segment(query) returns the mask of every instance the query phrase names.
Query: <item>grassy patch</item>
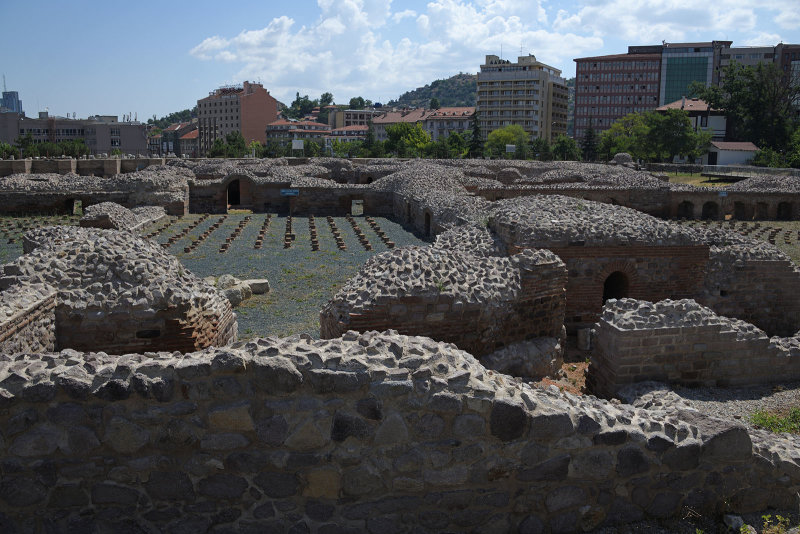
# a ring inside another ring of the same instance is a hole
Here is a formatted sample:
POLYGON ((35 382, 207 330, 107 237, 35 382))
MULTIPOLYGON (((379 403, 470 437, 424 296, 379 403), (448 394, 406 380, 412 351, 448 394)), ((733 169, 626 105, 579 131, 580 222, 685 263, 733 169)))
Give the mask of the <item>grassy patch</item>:
POLYGON ((765 411, 758 411, 752 414, 750 418, 752 423, 757 426, 773 432, 784 432, 800 434, 800 407, 796 407, 789 410, 788 414, 783 415, 772 413, 765 411))
POLYGON ((737 182, 728 180, 703 176, 697 173, 692 174, 688 173, 677 173, 679 174, 669 173, 669 181, 672 183, 678 183, 704 187, 724 187, 737 182))

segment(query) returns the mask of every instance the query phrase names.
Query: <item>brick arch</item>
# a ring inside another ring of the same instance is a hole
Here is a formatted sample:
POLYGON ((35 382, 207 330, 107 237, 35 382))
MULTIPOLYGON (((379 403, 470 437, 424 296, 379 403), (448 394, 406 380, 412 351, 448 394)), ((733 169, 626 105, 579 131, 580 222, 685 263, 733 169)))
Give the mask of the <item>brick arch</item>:
POLYGON ((594 278, 594 282, 602 285, 611 274, 618 271, 627 275, 632 283, 636 277, 636 270, 635 263, 630 260, 614 260, 604 266, 602 270, 597 273, 594 278))

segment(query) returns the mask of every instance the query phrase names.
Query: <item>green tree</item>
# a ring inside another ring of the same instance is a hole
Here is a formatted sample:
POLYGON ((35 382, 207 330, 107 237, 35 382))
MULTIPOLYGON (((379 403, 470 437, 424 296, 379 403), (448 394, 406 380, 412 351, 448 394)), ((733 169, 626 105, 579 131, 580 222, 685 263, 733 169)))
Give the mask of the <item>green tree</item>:
POLYGON ((502 128, 490 132, 487 139, 486 149, 491 157, 502 158, 511 158, 510 154, 506 152, 506 145, 515 145, 514 157, 525 156, 527 149, 527 145, 528 135, 520 125, 509 125, 502 128))
POLYGON ((322 149, 319 143, 313 140, 307 139, 304 142, 304 147, 303 151, 305 157, 317 157, 321 155, 322 149))
POLYGON ((364 142, 363 143, 364 148, 371 149, 374 145, 376 141, 375 137, 374 128, 372 120, 368 120, 368 126, 364 142))
POLYGON ((469 157, 475 158, 483 156, 484 148, 484 143, 482 137, 482 133, 480 127, 480 125, 476 111, 472 116, 472 120, 471 137, 469 141, 469 157))
POLYGON ((35 142, 31 133, 29 132, 24 135, 18 136, 14 143, 15 147, 20 151, 22 157, 34 157, 38 156, 38 151, 37 151, 35 142))
POLYGON ((350 99, 349 104, 349 109, 358 110, 362 109, 366 106, 366 102, 363 97, 359 96, 358 97, 354 97, 350 99))
POLYGON ((699 133, 694 132, 687 112, 683 110, 671 109, 664 112, 650 112, 644 113, 645 123, 647 127, 647 133, 645 137, 645 143, 648 152, 655 161, 669 162, 676 156, 687 156, 691 158, 699 151, 705 148, 710 140, 710 133, 703 132, 699 133))
POLYGON ((244 138, 239 131, 234 131, 227 134, 225 138, 225 152, 227 157, 232 158, 240 158, 245 156, 249 151, 244 138))
POLYGON ((584 133, 584 136, 581 142, 581 147, 584 161, 597 161, 597 155, 598 143, 596 133, 590 121, 590 123, 587 129, 584 133))
POLYGON ((438 98, 433 96, 430 100, 429 105, 430 109, 437 110, 435 109, 440 109, 441 106, 438 98))
POLYGON ((322 107, 328 106, 333 104, 334 98, 331 92, 324 92, 320 97, 319 102, 319 106, 322 107))
POLYGON ((552 145, 552 152, 555 159, 565 161, 580 161, 580 150, 576 141, 572 138, 562 134, 559 134, 554 141, 552 145))
POLYGON ((598 147, 598 156, 607 161, 615 155, 623 152, 628 153, 635 159, 651 159, 645 147, 645 139, 648 129, 644 115, 640 113, 631 113, 615 121, 610 128, 602 133, 598 147))
POLYGON ((253 155, 257 158, 265 158, 265 148, 258 140, 254 140, 247 146, 248 154, 253 155))
POLYGON ((450 158, 463 158, 466 154, 468 149, 466 139, 456 131, 448 136, 447 141, 447 146, 450 158))
POLYGON ((6 159, 12 156, 18 156, 18 150, 13 147, 9 144, 4 142, 0 142, 0 159, 6 159))
POLYGON ((721 86, 706 87, 700 83, 695 82, 689 87, 692 93, 708 103, 710 107, 724 111, 727 119, 727 136, 733 139, 753 142, 760 148, 770 148, 779 152, 785 151, 789 146, 794 130, 798 128, 798 115, 800 104, 800 81, 795 74, 795 79, 785 76, 776 63, 760 63, 755 66, 746 66, 733 62, 723 70, 721 86))
POLYGON ((226 147, 225 142, 220 138, 216 138, 213 143, 207 154, 211 158, 215 158, 226 157, 226 147))
POLYGON ((290 118, 300 119, 311 113, 318 104, 316 100, 310 100, 307 94, 302 96, 296 91, 296 98, 285 112, 286 115, 290 118))
POLYGON ((442 136, 437 141, 429 143, 428 148, 428 153, 432 158, 441 159, 450 159, 450 153, 449 146, 447 142, 447 139, 442 136))
POLYGON ((430 135, 422 128, 420 124, 400 123, 387 126, 387 140, 385 146, 386 150, 395 153, 400 157, 421 157, 425 155, 427 146, 431 141, 430 135))

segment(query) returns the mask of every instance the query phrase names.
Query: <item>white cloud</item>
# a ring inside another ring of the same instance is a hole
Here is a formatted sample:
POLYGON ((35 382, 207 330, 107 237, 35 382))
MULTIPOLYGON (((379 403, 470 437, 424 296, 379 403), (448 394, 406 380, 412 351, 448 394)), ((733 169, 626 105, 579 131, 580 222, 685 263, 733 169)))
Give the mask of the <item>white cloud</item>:
MULTIPOLYGON (((800 26, 795 0, 765 0, 757 5, 754 0, 716 0, 711 4, 690 0, 584 0, 576 4, 565 0, 428 0, 423 8, 392 10, 392 0, 317 0, 317 19, 307 18, 303 26, 287 16, 274 17, 265 27, 246 30, 237 35, 207 37, 189 52, 200 59, 241 66, 232 79, 220 82, 260 79, 277 98, 291 102, 297 90, 314 98, 329 90, 340 103, 358 95, 383 102, 415 87, 460 72, 477 72, 486 54, 502 54, 512 60, 518 52, 535 54, 542 62, 564 69, 566 77, 573 75, 573 57, 623 52, 626 45, 730 38, 731 31, 745 33, 735 44, 776 44, 777 28, 764 25, 777 16, 783 16, 782 24, 800 26), (607 41, 613 41, 614 50, 603 49, 607 41)), ((800 40, 784 33, 792 41, 800 40)))
POLYGON ((417 18, 417 12, 413 10, 408 9, 403 11, 394 13, 392 19, 395 23, 399 23, 406 18, 417 18))
POLYGON ((213 36, 203 40, 202 42, 190 50, 190 54, 205 60, 212 59, 210 53, 226 48, 230 43, 226 40, 218 36, 213 36))
POLYGON ((734 46, 738 44, 746 46, 774 46, 783 40, 779 34, 764 32, 759 32, 752 37, 743 41, 742 43, 734 43, 734 46))

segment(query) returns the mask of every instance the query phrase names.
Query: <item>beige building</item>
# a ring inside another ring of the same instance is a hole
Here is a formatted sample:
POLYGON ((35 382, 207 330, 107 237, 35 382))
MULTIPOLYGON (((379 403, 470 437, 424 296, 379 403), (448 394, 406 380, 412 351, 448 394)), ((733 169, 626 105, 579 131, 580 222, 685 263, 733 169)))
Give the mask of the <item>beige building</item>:
POLYGON ((494 55, 487 55, 478 75, 477 113, 482 134, 485 138, 491 131, 510 125, 519 125, 533 138, 540 138, 551 140, 558 134, 566 134, 568 93, 565 79, 561 77, 561 71, 538 61, 533 55, 520 56, 515 64, 494 55))
POLYGON ((206 97, 197 101, 198 113, 198 149, 201 155, 206 154, 217 138, 224 139, 227 134, 237 131, 241 133, 247 145, 253 141, 266 142, 266 125, 278 119, 277 102, 262 85, 245 81, 242 86, 232 86, 222 87, 212 92, 206 97))
POLYGON ((351 126, 368 126, 370 120, 375 116, 381 114, 381 110, 369 109, 355 110, 349 109, 343 110, 333 106, 329 106, 328 124, 334 129, 339 129, 351 126))
POLYGON ((423 123, 423 127, 429 134, 434 142, 442 138, 445 139, 453 133, 457 133, 463 136, 466 132, 471 132, 472 124, 472 118, 475 111, 475 107, 447 107, 430 111, 423 123))
POLYGON ((147 155, 149 151, 146 125, 136 121, 119 121, 117 116, 93 116, 86 119, 74 119, 63 117, 51 116, 46 112, 40 112, 38 118, 31 118, 15 113, 0 113, 0 141, 13 144, 18 137, 30 134, 35 143, 51 142, 56 143, 63 141, 83 139, 92 154, 109 154, 116 149, 124 154, 147 155))

